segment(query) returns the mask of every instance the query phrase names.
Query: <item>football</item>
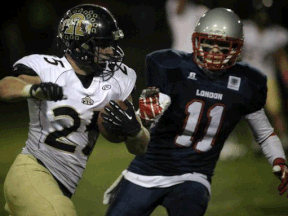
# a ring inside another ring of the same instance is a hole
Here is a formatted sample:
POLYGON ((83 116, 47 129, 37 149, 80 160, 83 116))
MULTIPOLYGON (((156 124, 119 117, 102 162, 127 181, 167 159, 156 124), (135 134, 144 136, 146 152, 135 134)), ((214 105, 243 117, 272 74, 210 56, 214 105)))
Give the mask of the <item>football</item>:
MULTIPOLYGON (((119 136, 114 134, 110 134, 107 132, 102 124, 103 120, 104 121, 101 115, 101 113, 106 113, 106 112, 103 107, 103 109, 100 110, 98 117, 97 122, 99 129, 100 132, 102 136, 110 142, 115 143, 119 143, 123 142, 126 138, 125 136, 119 136)), ((128 109, 127 108, 127 107, 124 102, 124 101, 119 100, 115 100, 116 103, 124 110, 128 109)), ((110 104, 105 105, 109 107, 112 109, 112 106, 111 108, 110 104)))

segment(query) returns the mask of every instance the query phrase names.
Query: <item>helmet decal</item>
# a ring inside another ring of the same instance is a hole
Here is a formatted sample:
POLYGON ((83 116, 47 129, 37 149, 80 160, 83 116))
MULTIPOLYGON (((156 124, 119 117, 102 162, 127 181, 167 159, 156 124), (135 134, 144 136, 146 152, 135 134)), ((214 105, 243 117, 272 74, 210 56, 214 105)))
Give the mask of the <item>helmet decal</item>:
MULTIPOLYGON (((73 15, 69 18, 63 21, 62 26, 61 25, 62 30, 66 29, 64 32, 65 34, 75 36, 73 35, 84 36, 84 32, 90 35, 92 27, 92 23, 91 23, 86 20, 84 15, 79 13, 73 15)), ((96 33, 96 28, 95 31, 96 33)))
POLYGON ((103 71, 109 68, 111 73, 113 73, 123 61, 124 53, 117 43, 120 39, 124 38, 124 32, 118 27, 116 19, 113 16, 107 9, 101 6, 92 4, 81 4, 67 11, 62 18, 59 24, 57 37, 58 45, 62 52, 70 55, 77 65, 85 68, 89 67, 98 72, 102 70, 102 74, 107 74, 107 72, 103 73, 103 71), (106 48, 112 49, 114 53, 104 54, 100 51, 106 48))

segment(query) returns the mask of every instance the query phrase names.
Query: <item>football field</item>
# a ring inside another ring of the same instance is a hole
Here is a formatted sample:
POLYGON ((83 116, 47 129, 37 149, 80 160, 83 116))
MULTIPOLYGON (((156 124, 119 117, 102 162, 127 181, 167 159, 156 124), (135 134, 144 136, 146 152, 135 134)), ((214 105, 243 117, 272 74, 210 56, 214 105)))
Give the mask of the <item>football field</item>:
MULTIPOLYGON (((281 216, 288 215, 288 198, 279 196, 277 191, 278 181, 271 172, 271 168, 264 157, 256 157, 252 151, 243 157, 233 160, 219 161, 215 173, 212 183, 212 197, 207 212, 207 216, 261 216, 266 215, 281 216)), ((133 157, 126 150, 124 144, 114 144, 106 141, 100 137, 91 156, 82 180, 76 193, 72 199, 76 207, 79 216, 103 216, 107 208, 102 202, 103 193, 117 177, 123 169, 125 169, 133 157)), ((0 183, 1 187, 0 194, 0 215, 3 216, 7 215, 4 211, 3 184, 6 174, 11 164, 24 145, 27 137, 28 117, 25 103, 20 103, 11 105, 1 105, 1 112, 0 117, 1 121, 0 140, 0 183)), ((153 216, 162 216, 167 215, 164 209, 160 207, 154 211, 153 216)), ((241 143, 245 144, 249 139, 242 138, 241 143)))

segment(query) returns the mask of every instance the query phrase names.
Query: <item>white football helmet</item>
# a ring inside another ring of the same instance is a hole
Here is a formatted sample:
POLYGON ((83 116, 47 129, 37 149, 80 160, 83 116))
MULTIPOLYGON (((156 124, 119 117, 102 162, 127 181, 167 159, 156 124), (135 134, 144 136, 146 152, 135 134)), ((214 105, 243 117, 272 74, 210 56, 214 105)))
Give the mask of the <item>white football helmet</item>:
POLYGON ((243 32, 243 24, 239 17, 232 10, 225 8, 216 8, 210 10, 203 15, 199 20, 195 28, 192 38, 194 57, 195 61, 202 67, 214 72, 232 67, 236 63, 237 59, 240 54, 242 50, 244 37, 243 32))

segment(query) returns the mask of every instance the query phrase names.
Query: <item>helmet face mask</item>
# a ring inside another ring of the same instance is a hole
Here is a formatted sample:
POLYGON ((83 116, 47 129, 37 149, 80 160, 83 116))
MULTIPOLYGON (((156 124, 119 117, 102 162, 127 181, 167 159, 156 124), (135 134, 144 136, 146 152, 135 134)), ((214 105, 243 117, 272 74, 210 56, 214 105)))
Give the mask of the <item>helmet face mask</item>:
POLYGON ((58 28, 57 41, 62 53, 70 55, 79 68, 100 73, 99 75, 104 75, 103 70, 110 70, 108 74, 106 71, 105 76, 109 74, 110 78, 116 70, 120 67, 124 57, 124 52, 118 45, 118 41, 124 37, 122 30, 118 28, 116 20, 110 12, 105 8, 97 5, 89 4, 82 4, 84 5, 79 5, 67 11, 61 20, 58 28))
POLYGON ((234 12, 229 9, 223 8, 217 8, 209 11, 200 18, 194 32, 192 36, 193 49, 194 55, 193 55, 195 60, 198 65, 208 70, 213 72, 222 71, 233 66, 237 62, 238 57, 241 53, 243 45, 243 27, 242 23, 239 18, 234 12))
POLYGON ((241 52, 243 43, 242 41, 236 40, 233 38, 227 38, 223 39, 223 38, 215 36, 216 37, 211 37, 211 35, 204 34, 198 33, 193 33, 193 45, 194 55, 196 58, 196 62, 201 66, 207 69, 212 71, 223 70, 233 66, 237 60, 238 57, 241 52))

